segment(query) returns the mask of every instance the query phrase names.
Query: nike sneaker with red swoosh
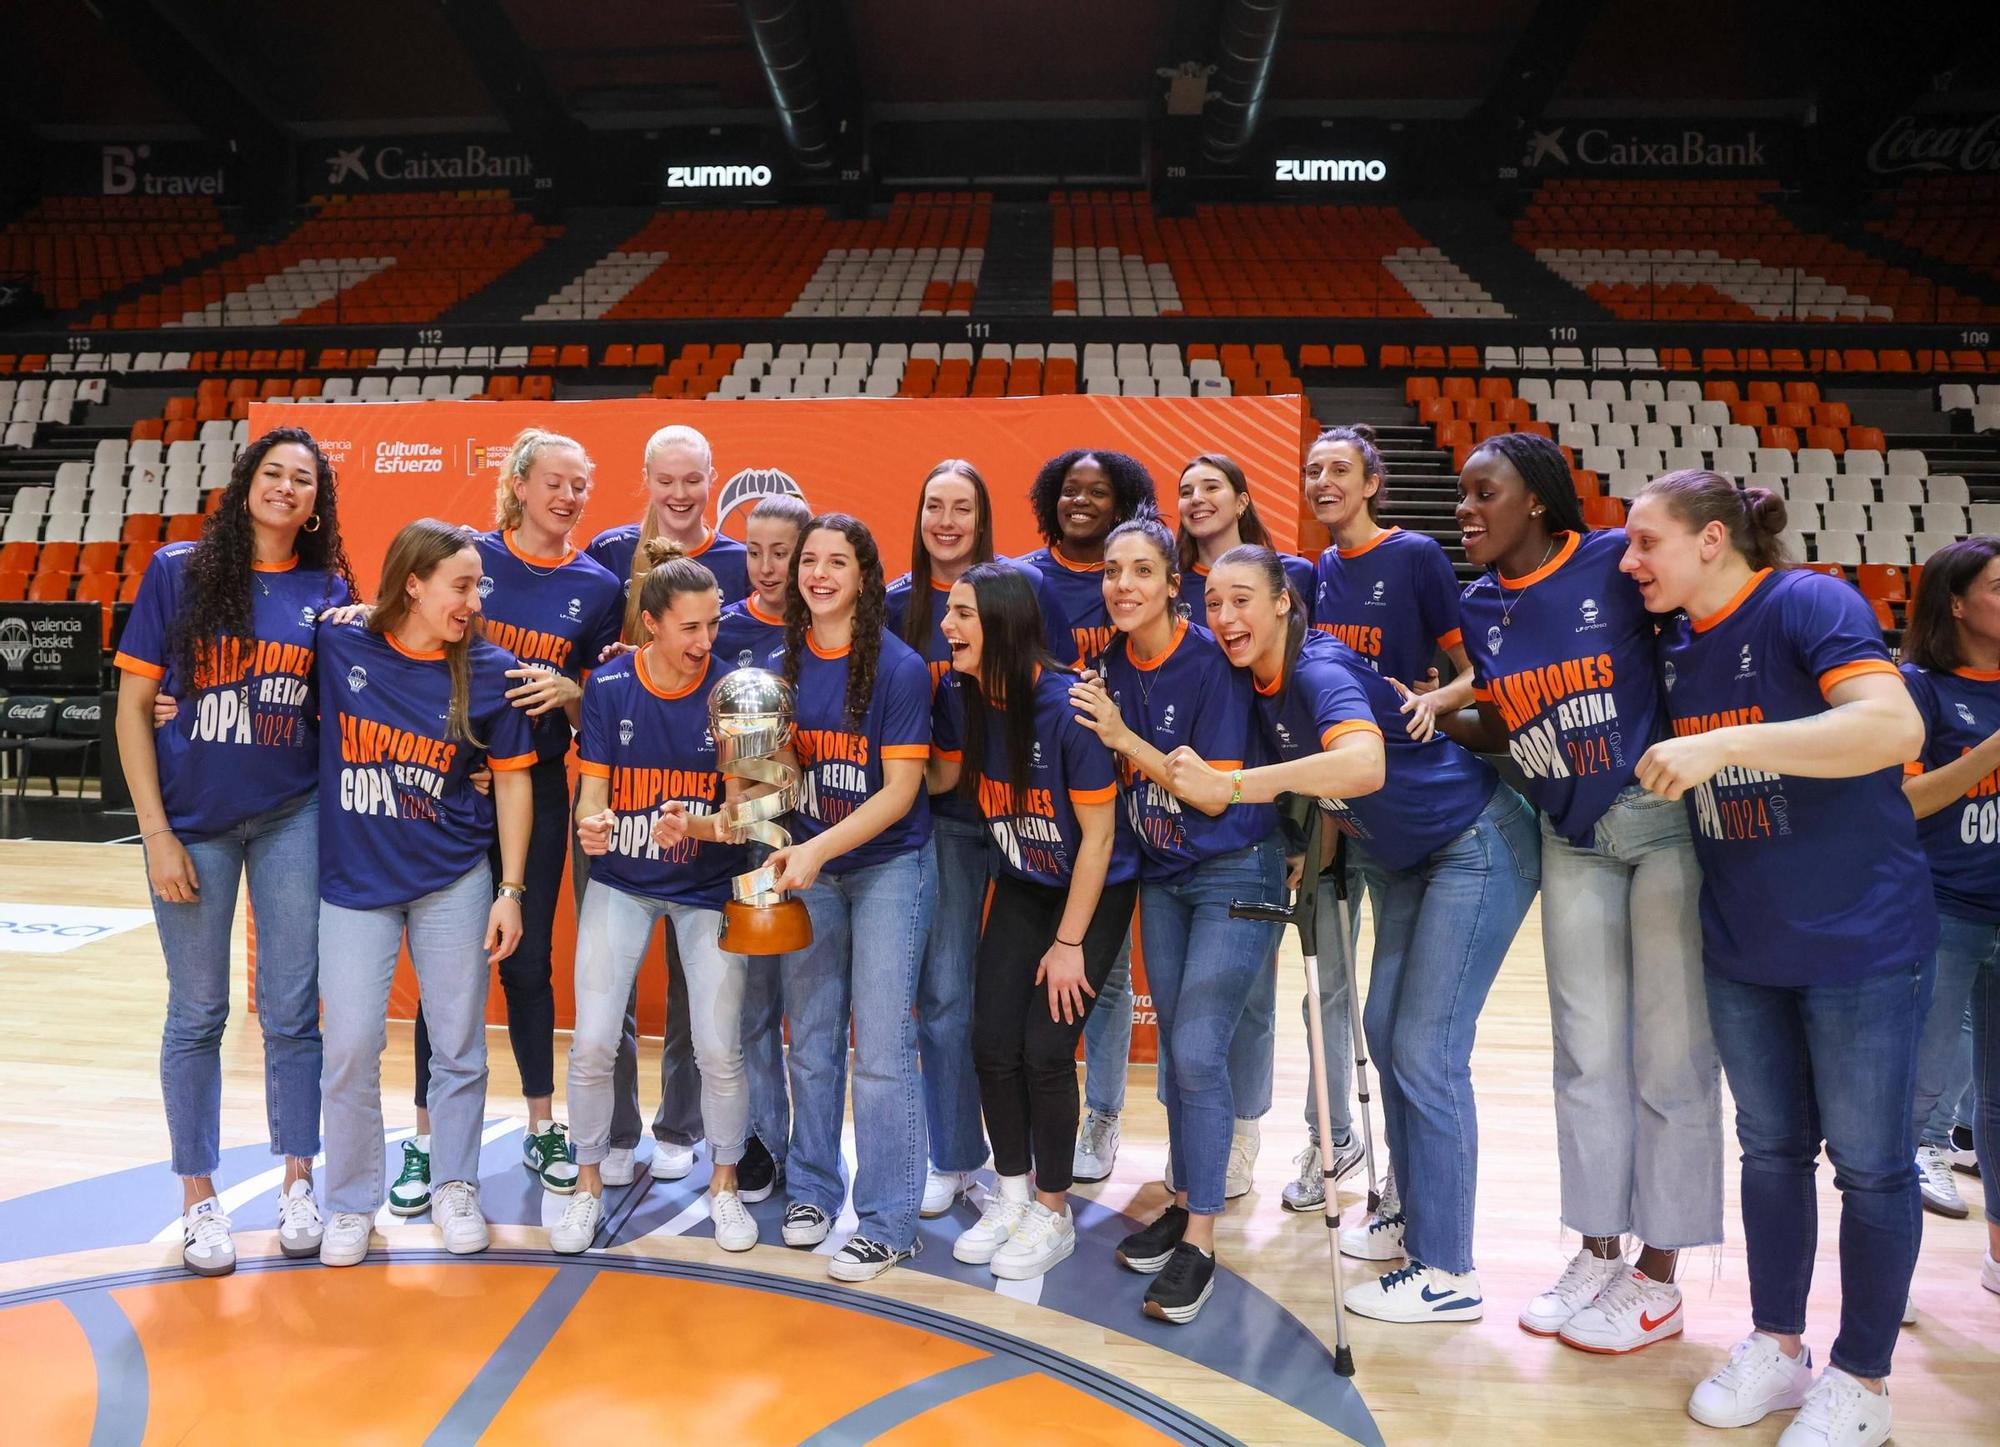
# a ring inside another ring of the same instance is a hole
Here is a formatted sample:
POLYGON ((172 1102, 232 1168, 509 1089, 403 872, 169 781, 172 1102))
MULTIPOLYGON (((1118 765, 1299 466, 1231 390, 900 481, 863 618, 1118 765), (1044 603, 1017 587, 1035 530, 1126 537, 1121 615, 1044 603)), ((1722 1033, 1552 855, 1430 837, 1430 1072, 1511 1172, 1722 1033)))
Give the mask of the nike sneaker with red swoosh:
POLYGON ((1603 1354, 1625 1354, 1683 1332, 1684 1321, 1682 1292, 1672 1283, 1653 1280, 1633 1268, 1613 1278, 1586 1307, 1582 1308, 1556 1333, 1565 1344, 1584 1351, 1603 1354))

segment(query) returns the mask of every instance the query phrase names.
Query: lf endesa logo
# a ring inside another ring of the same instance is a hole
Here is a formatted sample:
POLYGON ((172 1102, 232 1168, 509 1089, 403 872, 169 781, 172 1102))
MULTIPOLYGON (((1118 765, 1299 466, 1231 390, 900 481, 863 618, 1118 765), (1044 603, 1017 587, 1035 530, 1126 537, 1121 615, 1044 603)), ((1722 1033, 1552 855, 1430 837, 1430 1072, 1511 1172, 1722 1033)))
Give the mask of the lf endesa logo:
POLYGON ((665 184, 668 189, 758 189, 772 186, 775 174, 770 166, 758 165, 668 165, 665 184))
POLYGON ((1378 158, 1280 158, 1275 161, 1274 180, 1279 183, 1378 183, 1386 180, 1388 173, 1386 162, 1378 158))

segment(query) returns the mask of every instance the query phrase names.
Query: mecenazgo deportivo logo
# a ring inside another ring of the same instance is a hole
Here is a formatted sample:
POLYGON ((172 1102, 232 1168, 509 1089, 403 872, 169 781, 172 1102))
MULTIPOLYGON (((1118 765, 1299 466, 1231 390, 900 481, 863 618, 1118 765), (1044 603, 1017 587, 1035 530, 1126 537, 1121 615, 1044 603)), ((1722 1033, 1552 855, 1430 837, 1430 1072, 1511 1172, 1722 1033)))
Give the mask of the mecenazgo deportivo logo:
POLYGON ((442 473, 444 465, 444 449, 438 445, 420 442, 382 441, 377 443, 374 456, 374 470, 380 474, 442 473))

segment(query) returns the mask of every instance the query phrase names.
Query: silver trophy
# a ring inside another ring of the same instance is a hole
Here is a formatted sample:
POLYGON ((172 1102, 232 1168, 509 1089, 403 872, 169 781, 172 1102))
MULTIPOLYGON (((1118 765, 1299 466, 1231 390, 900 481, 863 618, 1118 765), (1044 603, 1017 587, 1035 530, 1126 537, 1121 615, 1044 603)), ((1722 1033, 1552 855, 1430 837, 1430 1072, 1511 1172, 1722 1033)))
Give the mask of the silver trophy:
MULTIPOLYGON (((791 845, 791 835, 774 821, 797 805, 799 770, 777 757, 789 744, 795 703, 792 687, 780 676, 763 668, 744 666, 724 676, 711 690, 708 701, 709 726, 715 741, 718 771, 726 777, 773 786, 772 791, 722 806, 722 822, 726 831, 774 850, 791 845)), ((776 888, 775 874, 768 864, 731 878, 732 899, 725 904, 721 947, 728 952, 750 955, 775 955, 805 948, 813 938, 807 907, 776 888)))

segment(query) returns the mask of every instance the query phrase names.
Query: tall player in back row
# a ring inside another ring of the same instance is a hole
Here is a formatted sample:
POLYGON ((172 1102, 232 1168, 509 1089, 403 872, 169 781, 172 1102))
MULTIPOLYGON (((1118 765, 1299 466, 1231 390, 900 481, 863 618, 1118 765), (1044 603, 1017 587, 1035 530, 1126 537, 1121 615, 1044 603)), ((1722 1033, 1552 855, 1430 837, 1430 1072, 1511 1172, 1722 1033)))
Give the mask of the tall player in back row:
POLYGON ((1901 764, 1918 757, 1924 729, 1865 601, 1841 580, 1784 566, 1784 500, 1709 472, 1683 471, 1654 480, 1631 504, 1625 565, 1650 612, 1673 613, 1661 649, 1668 736, 1643 755, 1636 776, 1654 794, 1686 800, 1703 875, 1700 905, 1709 1020, 1733 1099, 1742 1158, 1741 1202, 1754 1331, 1690 1397, 1689 1413, 1711 1427, 1747 1426, 1774 1410, 1802 1409, 1780 1439, 1784 1447, 1877 1447, 1890 1433, 1887 1379, 1918 1250, 1921 1222, 1912 1109, 1918 1039, 1931 993, 1938 928, 1929 872, 1901 786, 1901 764), (1840 1330, 1817 1380, 1802 1335, 1817 1238, 1815 1170, 1823 1141, 1841 1195, 1840 1330))
POLYGON ((1549 439, 1518 431, 1489 439, 1469 455, 1460 481, 1457 513, 1469 562, 1488 568, 1462 595, 1461 614, 1475 669, 1471 688, 1456 680, 1430 698, 1439 711, 1477 700, 1477 715, 1458 715, 1451 730, 1472 748, 1510 754, 1541 817, 1542 933, 1554 1045, 1554 1086, 1563 1224, 1584 1240, 1558 1281, 1520 1311, 1521 1327, 1594 1353, 1625 1353, 1683 1331, 1682 1294, 1673 1281, 1679 1251, 1722 1240, 1720 1072, 1708 1022, 1696 912, 1700 875, 1684 810, 1637 784, 1639 757, 1663 732, 1654 621, 1621 565, 1627 542, 1622 530, 1592 532, 1585 525, 1566 457, 1549 439), (1625 1262, 1623 1239, 1629 1233, 1641 1246, 1636 1263, 1625 1262))

